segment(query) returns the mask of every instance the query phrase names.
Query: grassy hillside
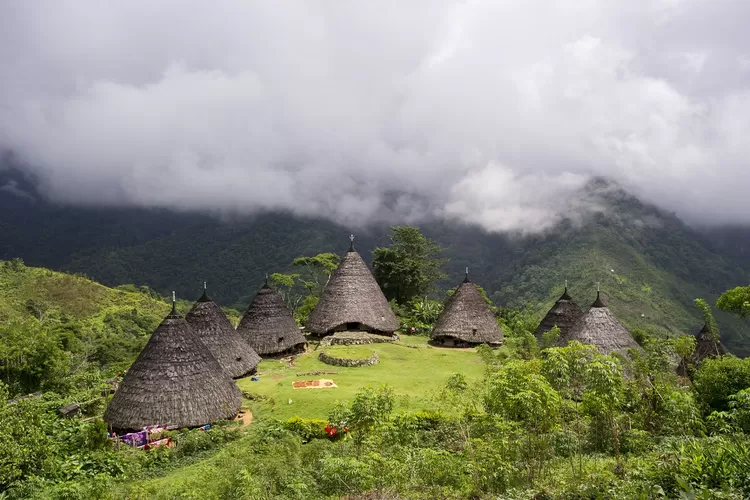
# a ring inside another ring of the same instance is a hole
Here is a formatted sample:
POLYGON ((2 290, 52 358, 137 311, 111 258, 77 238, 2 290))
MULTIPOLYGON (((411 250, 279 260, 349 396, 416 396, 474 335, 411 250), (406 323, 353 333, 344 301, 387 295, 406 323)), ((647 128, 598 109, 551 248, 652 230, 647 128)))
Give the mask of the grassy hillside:
POLYGON ((20 260, 0 261, 0 362, 3 368, 0 375, 13 393, 25 393, 52 387, 70 377, 86 372, 89 365, 105 369, 106 373, 114 372, 130 364, 169 309, 169 305, 150 289, 127 286, 116 289, 109 288, 82 277, 26 266, 20 260))

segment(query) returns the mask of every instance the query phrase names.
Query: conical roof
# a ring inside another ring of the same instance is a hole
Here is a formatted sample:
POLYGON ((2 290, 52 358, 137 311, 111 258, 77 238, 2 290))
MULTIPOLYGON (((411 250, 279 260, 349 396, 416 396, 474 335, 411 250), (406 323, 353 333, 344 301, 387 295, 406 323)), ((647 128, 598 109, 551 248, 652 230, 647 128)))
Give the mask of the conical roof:
POLYGON ((218 305, 208 297, 204 288, 204 293, 184 318, 187 322, 223 368, 232 378, 238 378, 253 372, 261 359, 254 349, 247 344, 235 330, 218 305))
POLYGON ((720 340, 717 333, 716 335, 711 333, 708 324, 705 324, 696 337, 696 346, 693 358, 693 362, 697 364, 707 358, 725 355, 727 352, 720 340))
POLYGON ((468 274, 466 278, 446 302, 444 308, 431 333, 431 338, 448 337, 459 339, 466 342, 496 344, 502 342, 503 335, 494 315, 474 283, 469 281, 468 274))
POLYGON ((252 301, 237 328, 237 332, 246 343, 262 356, 278 354, 301 344, 306 344, 306 340, 300 331, 295 320, 280 295, 265 283, 252 301))
POLYGON ((398 321, 378 284, 364 261, 351 246, 349 250, 343 257, 339 266, 332 275, 306 325, 307 330, 318 335, 326 334, 337 327, 349 323, 358 323, 378 332, 391 333, 398 329, 398 321))
POLYGON ((178 315, 173 307, 172 313, 163 320, 126 374, 105 411, 104 419, 112 428, 123 431, 141 429, 146 426, 161 425, 176 428, 200 426, 234 416, 241 406, 242 397, 239 390, 184 319, 178 315))
POLYGON ((568 293, 567 285, 563 294, 555 303, 542 320, 535 332, 535 337, 540 338, 546 332, 551 330, 556 325, 560 331, 560 338, 565 337, 574 324, 580 319, 583 314, 580 308, 568 293))
POLYGON ((602 300, 598 291, 597 298, 590 308, 569 331, 567 337, 561 337, 560 342, 563 345, 572 340, 578 341, 584 344, 590 344, 596 346, 601 353, 606 354, 617 352, 627 355, 627 349, 642 349, 602 300))

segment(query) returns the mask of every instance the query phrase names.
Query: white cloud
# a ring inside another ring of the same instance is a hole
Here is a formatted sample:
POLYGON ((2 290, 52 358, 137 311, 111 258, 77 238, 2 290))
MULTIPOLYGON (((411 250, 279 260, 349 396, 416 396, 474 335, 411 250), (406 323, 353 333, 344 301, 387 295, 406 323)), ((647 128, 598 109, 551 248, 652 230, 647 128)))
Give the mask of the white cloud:
POLYGON ((494 231, 542 229, 577 211, 574 190, 592 176, 612 177, 640 195, 696 222, 747 222, 750 149, 744 136, 750 127, 750 102, 745 61, 750 40, 741 20, 750 17, 750 4, 740 1, 723 2, 616 0, 611 2, 442 0, 376 4, 369 2, 304 2, 292 6, 266 2, 220 2, 188 8, 181 2, 14 2, 0 5, 0 116, 0 148, 11 149, 35 171, 50 197, 82 203, 152 205, 250 213, 266 209, 318 215, 353 224, 384 218, 414 220, 434 214, 477 224, 494 231))

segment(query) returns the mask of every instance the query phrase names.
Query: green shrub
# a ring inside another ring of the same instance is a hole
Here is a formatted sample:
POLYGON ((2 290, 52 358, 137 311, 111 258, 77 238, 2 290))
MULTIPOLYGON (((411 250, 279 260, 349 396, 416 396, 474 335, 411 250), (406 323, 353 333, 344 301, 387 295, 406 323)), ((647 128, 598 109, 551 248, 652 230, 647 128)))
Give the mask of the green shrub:
POLYGON ((327 420, 315 419, 307 420, 297 416, 287 420, 283 425, 287 430, 295 433, 301 437, 304 442, 308 442, 314 439, 325 439, 329 437, 325 429, 328 424, 327 420))

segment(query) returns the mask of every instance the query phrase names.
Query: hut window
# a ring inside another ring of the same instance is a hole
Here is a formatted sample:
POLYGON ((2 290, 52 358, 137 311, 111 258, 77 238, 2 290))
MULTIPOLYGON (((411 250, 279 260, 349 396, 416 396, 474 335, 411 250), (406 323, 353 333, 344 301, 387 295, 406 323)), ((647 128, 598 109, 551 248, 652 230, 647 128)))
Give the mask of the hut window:
POLYGON ((472 329, 472 334, 475 335, 476 335, 477 331, 477 329, 475 328, 472 329))
POLYGON ((278 343, 281 343, 283 341, 284 337, 279 337, 278 339, 278 343))

